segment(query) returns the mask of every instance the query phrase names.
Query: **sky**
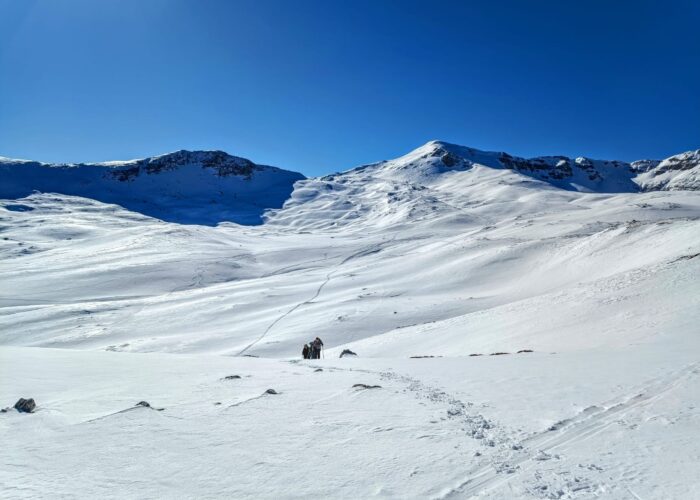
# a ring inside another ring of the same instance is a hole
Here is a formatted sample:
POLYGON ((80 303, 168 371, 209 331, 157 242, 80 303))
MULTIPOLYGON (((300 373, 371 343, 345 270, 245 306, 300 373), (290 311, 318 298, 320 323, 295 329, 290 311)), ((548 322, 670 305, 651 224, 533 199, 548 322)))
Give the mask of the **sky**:
POLYGON ((665 157, 700 146, 700 2, 692 0, 636 1, 451 1, 171 0, 0 0, 0 155, 52 162, 84 162, 140 158, 182 149, 218 149, 262 163, 298 171, 310 176, 345 170, 361 164, 397 157, 433 139, 524 156, 552 154, 626 160, 665 157))

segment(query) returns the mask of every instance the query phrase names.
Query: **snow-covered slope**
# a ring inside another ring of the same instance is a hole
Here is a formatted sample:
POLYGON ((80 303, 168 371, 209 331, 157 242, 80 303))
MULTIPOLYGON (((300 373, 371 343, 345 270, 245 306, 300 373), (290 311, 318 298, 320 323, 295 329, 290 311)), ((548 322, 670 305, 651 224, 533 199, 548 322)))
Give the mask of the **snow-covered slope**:
POLYGON ((700 150, 688 152, 673 156, 662 161, 650 160, 641 160, 629 163, 619 161, 597 160, 581 157, 573 159, 565 156, 545 156, 526 159, 501 152, 488 152, 438 141, 430 141, 421 147, 397 159, 366 166, 355 170, 387 171, 394 175, 399 171, 401 178, 415 181, 429 179, 437 174, 454 171, 466 170, 476 165, 509 170, 550 184, 563 189, 587 192, 629 192, 663 190, 698 190, 697 180, 700 175, 700 150))
MULTIPOLYGON (((125 345, 125 351, 195 351, 234 354, 242 351, 277 356, 293 355, 311 331, 327 336, 336 347, 370 338, 407 338, 415 329, 407 354, 423 354, 421 325, 450 320, 436 328, 443 336, 467 326, 471 334, 437 344, 430 340, 431 354, 470 354, 474 348, 498 350, 508 347, 505 334, 493 334, 497 324, 510 325, 528 311, 540 311, 562 301, 562 322, 577 310, 588 322, 569 325, 575 329, 593 325, 600 298, 589 291, 642 280, 639 299, 614 304, 611 313, 627 309, 625 326, 615 325, 620 337, 606 338, 605 342, 624 343, 627 333, 637 339, 658 331, 663 317, 676 324, 694 308, 693 280, 674 278, 675 290, 661 295, 656 273, 687 276, 700 246, 698 194, 690 191, 596 194, 558 188, 518 171, 493 166, 498 155, 432 142, 402 157, 326 177, 299 181, 283 208, 266 212, 266 224, 248 228, 224 223, 216 227, 170 224, 88 198, 51 194, 37 194, 3 203, 1 252, 3 280, 9 293, 4 293, 3 344, 103 348, 125 345), (664 316, 647 321, 650 304, 668 301, 664 316)), ((104 167, 78 167, 76 171, 95 172, 101 184, 105 175, 133 175, 136 191, 182 170, 234 172, 232 182, 246 183, 239 175, 263 175, 268 169, 221 156, 227 171, 218 171, 199 156, 197 165, 188 153, 179 160, 168 159, 166 172, 144 173, 156 160, 104 172, 104 167)), ((544 335, 540 348, 549 350, 601 343, 594 332, 576 341, 550 327, 521 330, 544 335)), ((71 169, 35 166, 53 173, 71 169)), ((269 173, 287 178, 292 175, 273 170, 269 173)))
MULTIPOLYGON (((265 212, 263 225, 247 226, 217 220, 218 225, 173 224, 115 204, 53 190, 0 200, 0 401, 10 405, 19 397, 36 397, 41 411, 31 416, 10 413, 0 416, 0 432, 11 437, 0 453, 2 497, 42 496, 40 487, 30 479, 41 471, 56 495, 159 497, 388 498, 695 498, 700 492, 694 469, 699 450, 695 437, 700 428, 697 354, 700 350, 700 193, 692 190, 693 160, 616 164, 571 160, 569 169, 558 160, 522 160, 545 168, 531 168, 503 156, 433 141, 403 157, 320 178, 298 180, 283 207, 265 212), (326 342, 325 361, 297 362, 301 345, 318 335, 326 342), (144 398, 164 412, 140 408, 117 414, 144 398), (63 480, 70 470, 90 471, 73 484, 63 480), (360 357, 337 359, 348 347, 360 357), (379 389, 352 388, 355 383, 383 386, 379 389), (647 178, 667 179, 651 189, 647 178), (243 376, 235 381, 220 380, 231 373, 243 376), (44 456, 26 442, 40 442, 44 456), (281 394, 260 396, 270 387, 281 394)), ((139 170, 144 181, 159 178, 139 170)))
POLYGON ((3 498, 317 498, 350 499, 363 498, 614 499, 694 499, 700 494, 697 474, 699 375, 696 345, 668 343, 552 354, 540 353, 474 358, 400 359, 343 358, 304 362, 198 355, 143 354, 0 347, 0 398, 7 400, 19 395, 36 397, 40 408, 34 415, 0 414, 3 445, 0 449, 0 492, 3 498), (142 400, 163 411, 133 406, 142 400), (380 386, 366 390, 354 385, 380 386))
POLYGON ((700 190, 700 150, 695 150, 670 157, 662 161, 640 174, 635 180, 644 190, 700 190))
POLYGON ((183 151, 137 160, 91 164, 48 164, 0 157, 0 198, 21 198, 36 191, 86 197, 104 202, 117 204, 134 211, 171 222, 206 224, 215 224, 222 221, 230 221, 242 224, 259 224, 266 209, 281 207, 292 191, 294 182, 304 178, 301 174, 267 166, 258 165, 246 159, 232 156, 220 151, 183 151))

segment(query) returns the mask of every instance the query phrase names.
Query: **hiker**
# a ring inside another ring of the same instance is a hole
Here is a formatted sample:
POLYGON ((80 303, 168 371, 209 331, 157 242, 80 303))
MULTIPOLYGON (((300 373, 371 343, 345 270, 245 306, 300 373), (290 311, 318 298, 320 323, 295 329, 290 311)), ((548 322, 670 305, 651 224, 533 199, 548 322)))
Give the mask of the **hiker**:
POLYGON ((309 344, 304 344, 304 346, 302 350, 302 353, 303 359, 310 359, 310 354, 311 348, 310 350, 309 344))
POLYGON ((314 359, 319 359, 321 356, 321 350, 323 347, 323 343, 319 337, 316 337, 312 343, 311 345, 312 347, 312 354, 314 357, 314 359))

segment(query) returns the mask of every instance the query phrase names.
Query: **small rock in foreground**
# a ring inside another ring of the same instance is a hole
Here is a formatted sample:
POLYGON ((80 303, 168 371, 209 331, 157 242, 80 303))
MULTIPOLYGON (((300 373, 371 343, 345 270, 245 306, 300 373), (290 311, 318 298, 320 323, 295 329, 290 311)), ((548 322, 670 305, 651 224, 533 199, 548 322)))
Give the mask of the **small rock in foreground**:
POLYGON ((30 398, 28 399, 20 398, 13 407, 19 412, 22 413, 32 413, 36 407, 36 403, 35 403, 34 399, 30 398))

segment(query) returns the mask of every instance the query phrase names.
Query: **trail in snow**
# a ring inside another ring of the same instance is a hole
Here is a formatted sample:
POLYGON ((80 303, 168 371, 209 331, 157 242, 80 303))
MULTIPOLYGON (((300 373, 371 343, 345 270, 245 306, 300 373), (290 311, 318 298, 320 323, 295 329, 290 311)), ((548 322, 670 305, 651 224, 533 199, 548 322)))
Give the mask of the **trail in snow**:
MULTIPOLYGON (((383 244, 377 244, 360 250, 349 255, 344 258, 337 264, 333 270, 326 274, 325 279, 320 283, 312 297, 296 304, 284 313, 276 318, 263 332, 258 338, 233 356, 240 356, 264 339, 277 324, 300 308, 311 303, 319 297, 324 287, 329 283, 332 278, 339 270, 340 266, 345 264, 354 259, 381 251, 383 244)), ((390 241, 394 241, 395 237, 390 241)))
POLYGON ((310 303, 318 297, 323 289, 328 283, 335 272, 336 271, 332 271, 327 274, 323 282, 319 285, 314 294, 311 298, 296 304, 286 312, 276 318, 263 332, 258 338, 233 356, 240 356, 264 339, 273 328, 281 321, 298 309, 303 306, 310 303))
POLYGON ((82 422, 83 423, 89 423, 98 421, 112 416, 121 414, 129 412, 136 410, 143 409, 151 410, 159 412, 166 410, 163 408, 156 408, 149 405, 137 404, 132 407, 98 417, 82 422))
MULTIPOLYGON (((588 408, 578 415, 555 424, 548 430, 523 440, 506 463, 506 467, 497 462, 492 462, 472 470, 464 482, 441 495, 440 499, 471 498, 497 488, 516 477, 527 472, 538 462, 551 459, 550 451, 564 450, 578 442, 585 440, 601 432, 616 422, 620 415, 653 401, 679 385, 682 382, 700 373, 700 364, 694 363, 663 379, 655 381, 634 396, 588 408)), ((548 497, 550 492, 541 488, 540 493, 548 497)))
MULTIPOLYGON (((479 454, 481 464, 469 471, 466 480, 454 487, 449 487, 434 497, 441 500, 463 498, 474 498, 495 490, 507 483, 528 473, 536 466, 550 460, 558 460, 557 451, 561 452, 602 432, 619 421, 621 416, 639 407, 652 403, 667 393, 700 373, 700 363, 692 363, 674 373, 646 384, 634 396, 629 395, 589 407, 573 417, 559 421, 546 430, 521 440, 514 439, 512 430, 502 428, 501 424, 490 420, 474 410, 473 403, 461 400, 447 393, 443 389, 426 385, 419 379, 389 371, 377 371, 364 369, 332 367, 331 370, 363 373, 378 376, 383 380, 401 382, 416 397, 444 407, 449 419, 459 419, 466 437, 479 441, 484 447, 479 454)), ((572 481, 556 492, 547 481, 542 482, 541 473, 534 476, 541 481, 529 489, 533 496, 545 498, 560 498, 573 496, 579 493, 593 493, 601 486, 596 479, 589 479, 583 470, 559 471, 559 475, 571 475, 572 481)), ((591 466, 591 471, 598 472, 597 466, 591 466)), ((626 484, 622 486, 635 495, 626 484)))
MULTIPOLYGON (((493 498, 700 498, 696 471, 698 415, 697 346, 700 198, 693 192, 620 193, 614 177, 627 177, 623 166, 597 164, 609 176, 580 185, 593 194, 553 188, 552 184, 574 189, 579 179, 544 179, 546 172, 560 172, 556 159, 544 159, 537 171, 521 173, 488 162, 498 157, 436 143, 396 160, 297 184, 290 199, 261 226, 184 226, 156 221, 110 205, 78 197, 34 194, 22 200, 0 200, 0 274, 8 291, 0 301, 0 393, 5 405, 29 395, 41 405, 36 415, 2 414, 0 430, 8 444, 1 448, 2 493, 103 496, 112 490, 127 496, 279 497, 289 494, 307 498, 442 498, 475 496, 493 498), (243 358, 254 354, 288 361, 311 331, 323 338, 336 356, 347 347, 360 357, 300 363, 294 370, 284 361, 243 358), (128 407, 141 397, 168 407, 162 418, 128 407), (534 348, 534 355, 467 358, 470 353, 513 352, 534 348), (283 396, 247 405, 272 386, 283 396), (229 373, 247 373, 238 385, 217 383, 229 373), (85 470, 78 485, 64 482, 74 470, 85 470), (372 392, 351 389, 357 383, 383 386, 372 392), (413 355, 434 355, 440 359, 410 360, 413 355)), ((141 191, 156 195, 163 175, 141 175, 141 191)), ((174 200, 180 218, 191 211, 181 198, 174 200)))

